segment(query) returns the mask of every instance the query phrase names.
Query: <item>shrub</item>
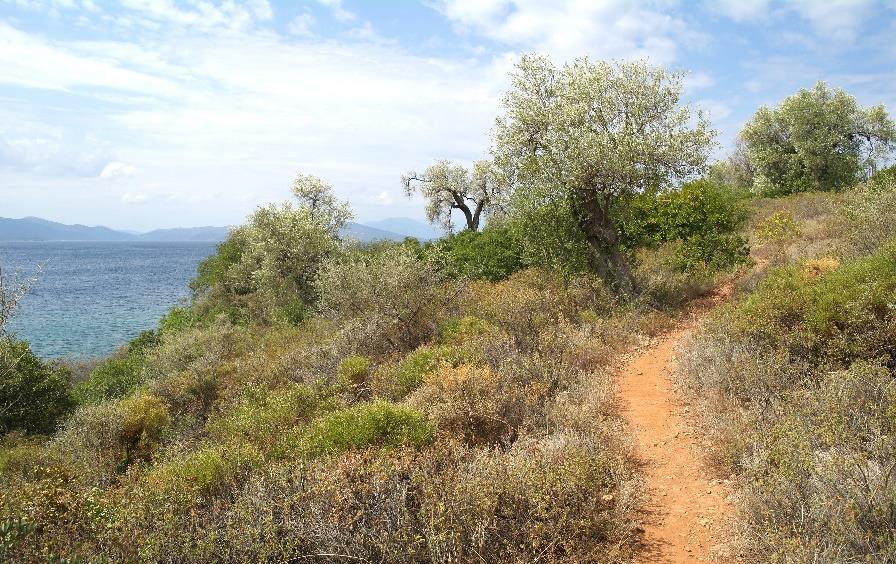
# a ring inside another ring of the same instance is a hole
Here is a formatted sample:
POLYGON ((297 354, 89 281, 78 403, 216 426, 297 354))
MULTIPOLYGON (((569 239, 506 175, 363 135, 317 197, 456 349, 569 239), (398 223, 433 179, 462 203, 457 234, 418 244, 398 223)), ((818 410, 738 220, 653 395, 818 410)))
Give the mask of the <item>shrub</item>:
POLYGON ((145 381, 144 369, 144 360, 142 356, 128 354, 124 357, 110 358, 103 361, 92 371, 88 379, 78 384, 74 389, 74 395, 79 404, 95 404, 105 400, 121 398, 131 393, 134 389, 145 381))
POLYGON ((355 251, 324 265, 317 280, 321 308, 329 316, 337 319, 358 321, 374 329, 375 337, 359 341, 359 346, 369 350, 384 349, 394 351, 407 351, 421 344, 431 336, 435 326, 435 319, 447 298, 441 285, 442 275, 432 262, 420 260, 411 248, 395 245, 375 254, 355 251))
POLYGON ((155 466, 146 476, 147 485, 150 490, 190 502, 192 496, 214 496, 235 488, 234 480, 243 472, 254 465, 258 460, 258 454, 242 445, 204 447, 181 456, 172 461, 155 466))
POLYGON ((337 368, 337 382, 342 386, 351 390, 359 391, 368 384, 368 379, 371 368, 371 363, 370 359, 360 356, 354 355, 346 357, 342 360, 337 368))
POLYGON ((315 421, 306 429, 295 432, 286 437, 283 446, 289 452, 312 458, 320 456, 337 454, 348 450, 375 447, 395 448, 401 446, 417 447, 432 441, 433 429, 420 413, 410 408, 382 401, 358 405, 326 415, 315 421))
POLYGON ((447 345, 461 345, 465 341, 471 338, 485 334, 491 331, 494 327, 486 321, 473 316, 462 316, 449 318, 440 324, 437 331, 437 337, 440 344, 447 345))
POLYGON ((878 188, 884 188, 896 186, 896 165, 892 165, 876 172, 870 179, 871 184, 878 188))
POLYGON ((621 221, 624 242, 631 251, 643 246, 654 247, 666 243, 677 242, 674 263, 678 271, 689 272, 702 269, 723 270, 746 261, 749 253, 745 240, 738 232, 748 216, 738 194, 705 178, 684 184, 678 189, 656 194, 647 192, 634 196, 621 221))
POLYGON ((148 394, 142 394, 122 401, 120 405, 123 417, 121 424, 119 438, 124 449, 125 462, 144 461, 149 459, 159 445, 163 433, 171 421, 166 403, 159 398, 148 394))
POLYGON ((784 241, 800 235, 800 229, 794 219, 793 215, 789 211, 783 210, 774 213, 757 224, 754 233, 757 240, 761 243, 771 243, 784 241))
MULTIPOLYGON (((635 504, 634 483, 621 458, 602 446, 566 436, 547 441, 524 441, 505 452, 471 449, 452 442, 418 450, 355 451, 302 464, 280 464, 252 476, 231 509, 198 537, 203 543, 224 537, 235 561, 296 561, 327 553, 376 562, 522 562, 526 561, 604 563, 629 561, 636 523, 629 518, 635 504)), ((185 548, 175 547, 171 559, 181 558, 185 548)))
POLYGON ((444 365, 427 377, 425 384, 410 397, 410 403, 425 412, 441 431, 457 436, 469 444, 508 444, 516 440, 529 406, 527 401, 534 391, 525 389, 487 367, 476 367, 465 365, 454 367, 444 365))
POLYGON ((251 444, 265 452, 275 444, 281 435, 291 429, 303 426, 315 418, 336 408, 335 401, 306 385, 300 384, 293 384, 286 387, 272 390, 265 387, 249 387, 230 405, 223 406, 221 413, 210 418, 206 428, 210 438, 221 443, 236 444, 251 444))
POLYGON ((502 280, 523 267, 520 246, 516 239, 512 230, 506 227, 493 227, 489 226, 479 232, 466 230, 439 241, 436 245, 442 254, 442 258, 446 264, 446 272, 449 276, 494 281, 502 280))
POLYGON ((403 399, 421 385, 427 375, 433 372, 444 362, 451 363, 456 362, 456 353, 449 347, 434 347, 423 345, 406 356, 396 365, 382 365, 373 373, 372 388, 374 395, 397 401, 403 399))
POLYGON ((841 210, 842 228, 849 246, 847 252, 855 256, 873 252, 877 249, 896 237, 896 179, 889 178, 876 183, 872 182, 861 185, 847 195, 846 200, 841 210))
POLYGON ((817 364, 832 362, 842 365, 861 358, 876 358, 882 355, 894 360, 893 352, 896 341, 896 327, 891 306, 896 295, 896 245, 889 245, 871 256, 846 263, 831 272, 818 274, 799 266, 783 268, 767 279, 737 309, 732 329, 742 339, 769 346, 783 346, 790 354, 817 364))
POLYGON ((51 433, 75 405, 69 389, 69 374, 63 366, 44 362, 34 355, 27 343, 0 336, 0 434, 12 431, 22 431, 28 433, 51 433))

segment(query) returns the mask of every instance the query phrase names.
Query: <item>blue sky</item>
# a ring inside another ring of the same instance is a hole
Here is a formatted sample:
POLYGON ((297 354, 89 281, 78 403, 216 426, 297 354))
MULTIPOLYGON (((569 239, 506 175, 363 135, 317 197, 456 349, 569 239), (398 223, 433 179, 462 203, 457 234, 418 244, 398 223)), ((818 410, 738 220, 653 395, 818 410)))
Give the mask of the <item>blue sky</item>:
POLYGON ((689 72, 685 85, 687 102, 706 110, 719 133, 720 157, 759 105, 771 104, 822 79, 855 95, 862 104, 896 104, 896 3, 865 0, 734 1, 510 0, 341 1, 207 0, 0 0, 0 217, 34 215, 56 220, 134 229, 238 223, 258 204, 286 199, 293 176, 301 170, 330 180, 340 195, 350 200, 360 221, 396 216, 422 217, 422 202, 403 197, 399 175, 443 157, 467 163, 484 156, 509 69, 522 52, 542 52, 560 62, 586 54, 594 58, 641 59, 689 72))

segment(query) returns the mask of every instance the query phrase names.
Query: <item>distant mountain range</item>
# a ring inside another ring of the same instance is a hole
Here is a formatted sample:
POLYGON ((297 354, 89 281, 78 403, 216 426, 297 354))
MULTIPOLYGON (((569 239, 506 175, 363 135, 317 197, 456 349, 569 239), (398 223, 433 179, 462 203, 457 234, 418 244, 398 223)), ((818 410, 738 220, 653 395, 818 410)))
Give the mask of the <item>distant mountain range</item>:
MULTIPOLYGON (((142 233, 133 231, 115 230, 102 226, 68 225, 34 217, 26 217, 20 219, 0 218, 0 241, 108 241, 185 242, 216 242, 225 240, 231 227, 203 227, 160 229, 142 233)), ((352 222, 348 222, 341 232, 342 236, 364 242, 383 240, 400 241, 406 237, 411 236, 423 240, 433 239, 442 235, 439 231, 422 222, 408 218, 392 218, 373 222, 369 225, 352 222)))

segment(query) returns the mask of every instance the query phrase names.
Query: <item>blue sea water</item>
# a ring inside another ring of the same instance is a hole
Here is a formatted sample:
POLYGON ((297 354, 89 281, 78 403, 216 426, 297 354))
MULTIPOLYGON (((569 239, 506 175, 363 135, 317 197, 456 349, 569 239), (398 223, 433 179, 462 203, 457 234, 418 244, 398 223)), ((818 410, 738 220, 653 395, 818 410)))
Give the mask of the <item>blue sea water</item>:
POLYGON ((83 242, 1 242, 0 247, 0 264, 7 275, 17 270, 24 276, 34 276, 38 268, 37 280, 23 300, 9 327, 16 337, 28 341, 35 353, 44 358, 69 357, 94 357, 110 353, 145 329, 155 328, 160 318, 172 307, 189 295, 188 283, 194 276, 198 263, 215 251, 215 243, 83 242))

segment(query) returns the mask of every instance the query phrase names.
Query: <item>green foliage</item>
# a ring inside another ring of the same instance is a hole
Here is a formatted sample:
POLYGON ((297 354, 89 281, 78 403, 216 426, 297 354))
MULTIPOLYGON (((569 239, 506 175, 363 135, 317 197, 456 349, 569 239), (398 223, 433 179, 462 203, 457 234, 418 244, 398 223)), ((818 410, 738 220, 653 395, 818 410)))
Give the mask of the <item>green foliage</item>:
POLYGON ((424 416, 417 411, 408 407, 383 401, 357 405, 322 417, 314 422, 306 429, 287 437, 284 445, 287 451, 311 458, 335 454, 349 450, 372 447, 395 448, 402 446, 417 447, 427 444, 433 440, 433 429, 424 416))
POLYGON ((843 226, 850 249, 847 250, 852 254, 866 254, 874 251, 896 236, 896 178, 889 178, 885 174, 883 179, 863 184, 846 195, 844 205, 838 211, 843 221, 843 226))
POLYGON ((18 544, 27 536, 33 533, 36 528, 35 524, 23 518, 7 518, 0 521, 0 558, 5 560, 15 547, 18 544))
POLYGON ((842 365, 861 358, 872 359, 884 356, 896 361, 896 327, 892 305, 896 299, 896 245, 891 244, 871 256, 849 262, 827 273, 823 264, 811 263, 780 269, 761 284, 756 291, 739 306, 735 314, 736 324, 730 328, 743 338, 761 344, 784 346, 794 357, 807 359, 816 364, 832 362, 842 365))
POLYGON ((872 185, 878 188, 888 188, 893 189, 892 187, 896 186, 896 165, 892 165, 876 172, 870 179, 872 185))
POLYGON ((777 211, 764 220, 758 223, 755 229, 755 236, 760 243, 779 242, 798 236, 800 234, 800 230, 792 214, 787 211, 777 211))
POLYGON ((122 419, 120 423, 119 438, 124 449, 124 460, 127 465, 135 461, 145 461, 149 459, 158 447, 165 431, 171 422, 168 406, 162 399, 149 394, 142 394, 121 401, 119 405, 122 415, 122 419))
POLYGON ((73 394, 79 404, 94 404, 110 399, 121 398, 129 394, 146 381, 146 356, 154 352, 163 342, 163 335, 184 331, 191 323, 191 311, 187 308, 174 307, 161 319, 159 331, 143 331, 126 345, 121 352, 99 362, 91 371, 88 377, 74 387, 73 394))
POLYGON ((218 445, 204 447, 180 457, 170 462, 155 467, 146 477, 148 487, 166 497, 171 497, 176 500, 183 499, 188 502, 193 498, 220 495, 230 489, 235 479, 247 468, 257 463, 259 458, 256 452, 241 445, 226 447, 218 445))
POLYGON ((308 306, 317 299, 313 283, 321 262, 341 248, 337 232, 351 216, 348 205, 333 196, 331 187, 316 177, 299 175, 292 186, 298 205, 289 202, 259 207, 250 216, 245 225, 233 230, 226 241, 219 245, 217 253, 200 264, 197 275, 191 284, 196 302, 192 308, 200 313, 199 319, 212 319, 223 312, 234 323, 243 323, 249 317, 265 321, 283 321, 297 326, 306 316, 308 306))
POLYGON ((776 196, 807 191, 841 190, 861 179, 866 171, 888 155, 896 142, 896 127, 882 106, 861 108, 853 97, 841 90, 830 90, 822 81, 811 90, 803 89, 786 99, 776 108, 760 108, 742 132, 750 159, 756 173, 754 189, 761 195, 776 196))
MULTIPOLYGON (((543 206, 574 219, 562 222, 561 228, 577 226, 586 241, 592 266, 612 288, 628 295, 636 290, 631 268, 620 246, 619 230, 614 219, 622 202, 636 193, 669 187, 691 175, 703 171, 714 133, 701 115, 692 121, 690 107, 681 104, 681 75, 643 62, 612 63, 579 58, 558 68, 547 56, 523 55, 511 77, 511 88, 503 98, 503 114, 496 123, 494 156, 503 178, 512 180, 511 213, 533 217, 533 211, 543 206)), ((555 225, 543 225, 541 229, 551 229, 555 225)))
POLYGON ((746 241, 738 232, 748 216, 740 197, 730 189, 705 179, 684 183, 680 188, 656 194, 649 192, 634 196, 619 222, 622 227, 624 239, 628 247, 655 246, 670 242, 680 242, 676 249, 675 265, 679 270, 687 272, 701 269, 720 270, 745 262, 748 256, 746 241))
POLYGON ((508 228, 487 226, 481 232, 466 230, 441 240, 437 244, 446 266, 446 274, 457 277, 497 281, 505 278, 522 267, 521 250, 512 230, 508 228))
POLYGON ((194 325, 195 322, 192 309, 188 307, 182 307, 174 306, 159 320, 159 330, 161 334, 170 333, 176 333, 184 330, 194 325))
POLYGON ((379 349, 396 350, 409 350, 419 345, 431 335, 434 318, 443 304, 445 293, 441 283, 444 275, 432 261, 420 260, 413 248, 405 246, 390 246, 377 253, 355 251, 325 262, 315 283, 320 296, 320 308, 330 318, 357 323, 357 333, 368 335, 359 345, 375 352, 379 349))
POLYGON ((242 255, 242 250, 239 239, 229 238, 217 245, 216 253, 202 260, 197 267, 197 275, 189 284, 192 291, 197 294, 210 291, 214 288, 227 284, 227 273, 232 267, 240 262, 242 255))
POLYGON ((508 223, 515 240, 519 242, 522 262, 528 265, 569 275, 574 275, 589 271, 591 267, 591 253, 586 238, 574 216, 570 201, 566 198, 548 202, 520 197, 515 198, 513 214, 508 223))
POLYGON ((398 401, 405 398, 422 384, 426 376, 434 372, 442 362, 452 364, 457 363, 457 355, 452 348, 443 346, 435 347, 424 345, 405 356, 397 365, 379 367, 374 376, 372 384, 374 395, 398 401))
POLYGON ((462 343, 471 337, 488 333, 494 326, 485 321, 474 316, 451 317, 439 325, 437 333, 438 341, 444 345, 462 345, 462 343))
POLYGON ((69 386, 69 373, 63 366, 44 362, 35 356, 26 342, 0 336, 0 434, 12 431, 40 434, 52 432, 63 418, 70 412, 74 405, 69 386))
POLYGON ((75 386, 73 393, 79 404, 94 404, 109 399, 121 398, 131 393, 134 389, 145 381, 144 370, 145 361, 142 355, 134 354, 128 354, 122 357, 112 357, 101 362, 91 373, 88 379, 75 386))
POLYGON ((353 355, 345 358, 340 362, 337 368, 337 382, 341 385, 348 388, 358 388, 365 385, 368 379, 371 367, 371 362, 369 358, 361 356, 353 355))

